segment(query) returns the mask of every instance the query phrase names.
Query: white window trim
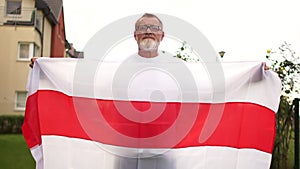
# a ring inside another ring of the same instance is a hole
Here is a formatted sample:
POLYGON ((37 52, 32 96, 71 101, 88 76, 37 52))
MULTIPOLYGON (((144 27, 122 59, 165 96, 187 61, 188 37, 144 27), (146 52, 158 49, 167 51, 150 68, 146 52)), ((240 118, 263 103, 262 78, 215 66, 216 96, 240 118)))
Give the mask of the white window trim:
POLYGON ((36 43, 30 42, 19 42, 18 45, 18 49, 17 60, 20 61, 30 61, 30 59, 34 56, 35 52, 34 50, 35 44, 36 43), (21 44, 29 44, 29 54, 28 58, 20 58, 20 54, 21 50, 20 51, 21 44))
POLYGON ((28 93, 25 91, 15 91, 15 95, 14 108, 15 111, 25 111, 26 105, 26 101, 28 97, 28 93), (17 107, 18 99, 18 92, 26 92, 25 107, 17 107))
POLYGON ((32 57, 40 57, 40 47, 38 45, 34 44, 34 53, 33 51, 34 56, 32 57))

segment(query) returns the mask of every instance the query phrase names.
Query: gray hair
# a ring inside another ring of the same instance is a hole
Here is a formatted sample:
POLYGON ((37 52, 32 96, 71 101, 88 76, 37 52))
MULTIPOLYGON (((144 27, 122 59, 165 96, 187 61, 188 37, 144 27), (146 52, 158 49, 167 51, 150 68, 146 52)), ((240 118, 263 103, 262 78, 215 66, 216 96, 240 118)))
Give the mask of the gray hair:
POLYGON ((161 29, 163 30, 163 24, 161 20, 155 15, 150 13, 146 13, 144 14, 137 20, 135 24, 135 29, 137 27, 140 20, 146 17, 151 18, 153 17, 157 19, 161 25, 161 29))

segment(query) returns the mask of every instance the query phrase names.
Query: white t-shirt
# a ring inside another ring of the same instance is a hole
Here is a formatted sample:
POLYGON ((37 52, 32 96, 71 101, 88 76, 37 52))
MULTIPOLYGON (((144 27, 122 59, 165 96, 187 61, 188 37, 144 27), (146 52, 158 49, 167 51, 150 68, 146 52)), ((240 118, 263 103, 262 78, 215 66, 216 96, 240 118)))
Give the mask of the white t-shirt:
POLYGON ((158 56, 151 58, 145 58, 135 54, 120 62, 118 67, 115 71, 113 76, 112 87, 114 97, 123 100, 151 101, 159 101, 178 100, 180 97, 180 87, 176 77, 180 74, 180 68, 177 66, 184 64, 183 61, 167 53, 160 52, 158 56))

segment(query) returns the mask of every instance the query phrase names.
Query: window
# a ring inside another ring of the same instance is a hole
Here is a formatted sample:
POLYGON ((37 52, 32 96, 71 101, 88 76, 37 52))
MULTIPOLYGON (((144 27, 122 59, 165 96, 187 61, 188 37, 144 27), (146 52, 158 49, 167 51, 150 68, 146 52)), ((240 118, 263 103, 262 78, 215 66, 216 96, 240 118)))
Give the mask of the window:
POLYGON ((27 92, 25 91, 16 91, 15 100, 15 110, 24 111, 25 109, 27 96, 27 92))
POLYGON ((31 59, 31 58, 35 56, 39 56, 39 47, 33 43, 25 42, 19 42, 18 49, 18 60, 23 60, 27 61, 31 59))
POLYGON ((22 6, 20 5, 22 5, 22 1, 20 0, 7 0, 6 13, 7 14, 20 15, 21 13, 22 6))
POLYGON ((35 18, 35 26, 41 33, 42 29, 42 18, 41 14, 37 13, 35 16, 36 20, 35 18))
POLYGON ((40 48, 36 45, 34 45, 34 56, 36 57, 40 57, 40 53, 39 55, 40 52, 40 48))

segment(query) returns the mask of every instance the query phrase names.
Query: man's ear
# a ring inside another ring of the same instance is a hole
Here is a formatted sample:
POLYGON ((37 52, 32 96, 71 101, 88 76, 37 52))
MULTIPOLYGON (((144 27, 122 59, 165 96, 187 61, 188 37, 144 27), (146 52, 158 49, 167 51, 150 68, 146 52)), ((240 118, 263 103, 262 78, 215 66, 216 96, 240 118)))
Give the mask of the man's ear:
POLYGON ((137 42, 137 35, 135 30, 134 35, 134 37, 137 42))
POLYGON ((161 38, 161 42, 163 40, 164 36, 164 32, 162 32, 161 38))

